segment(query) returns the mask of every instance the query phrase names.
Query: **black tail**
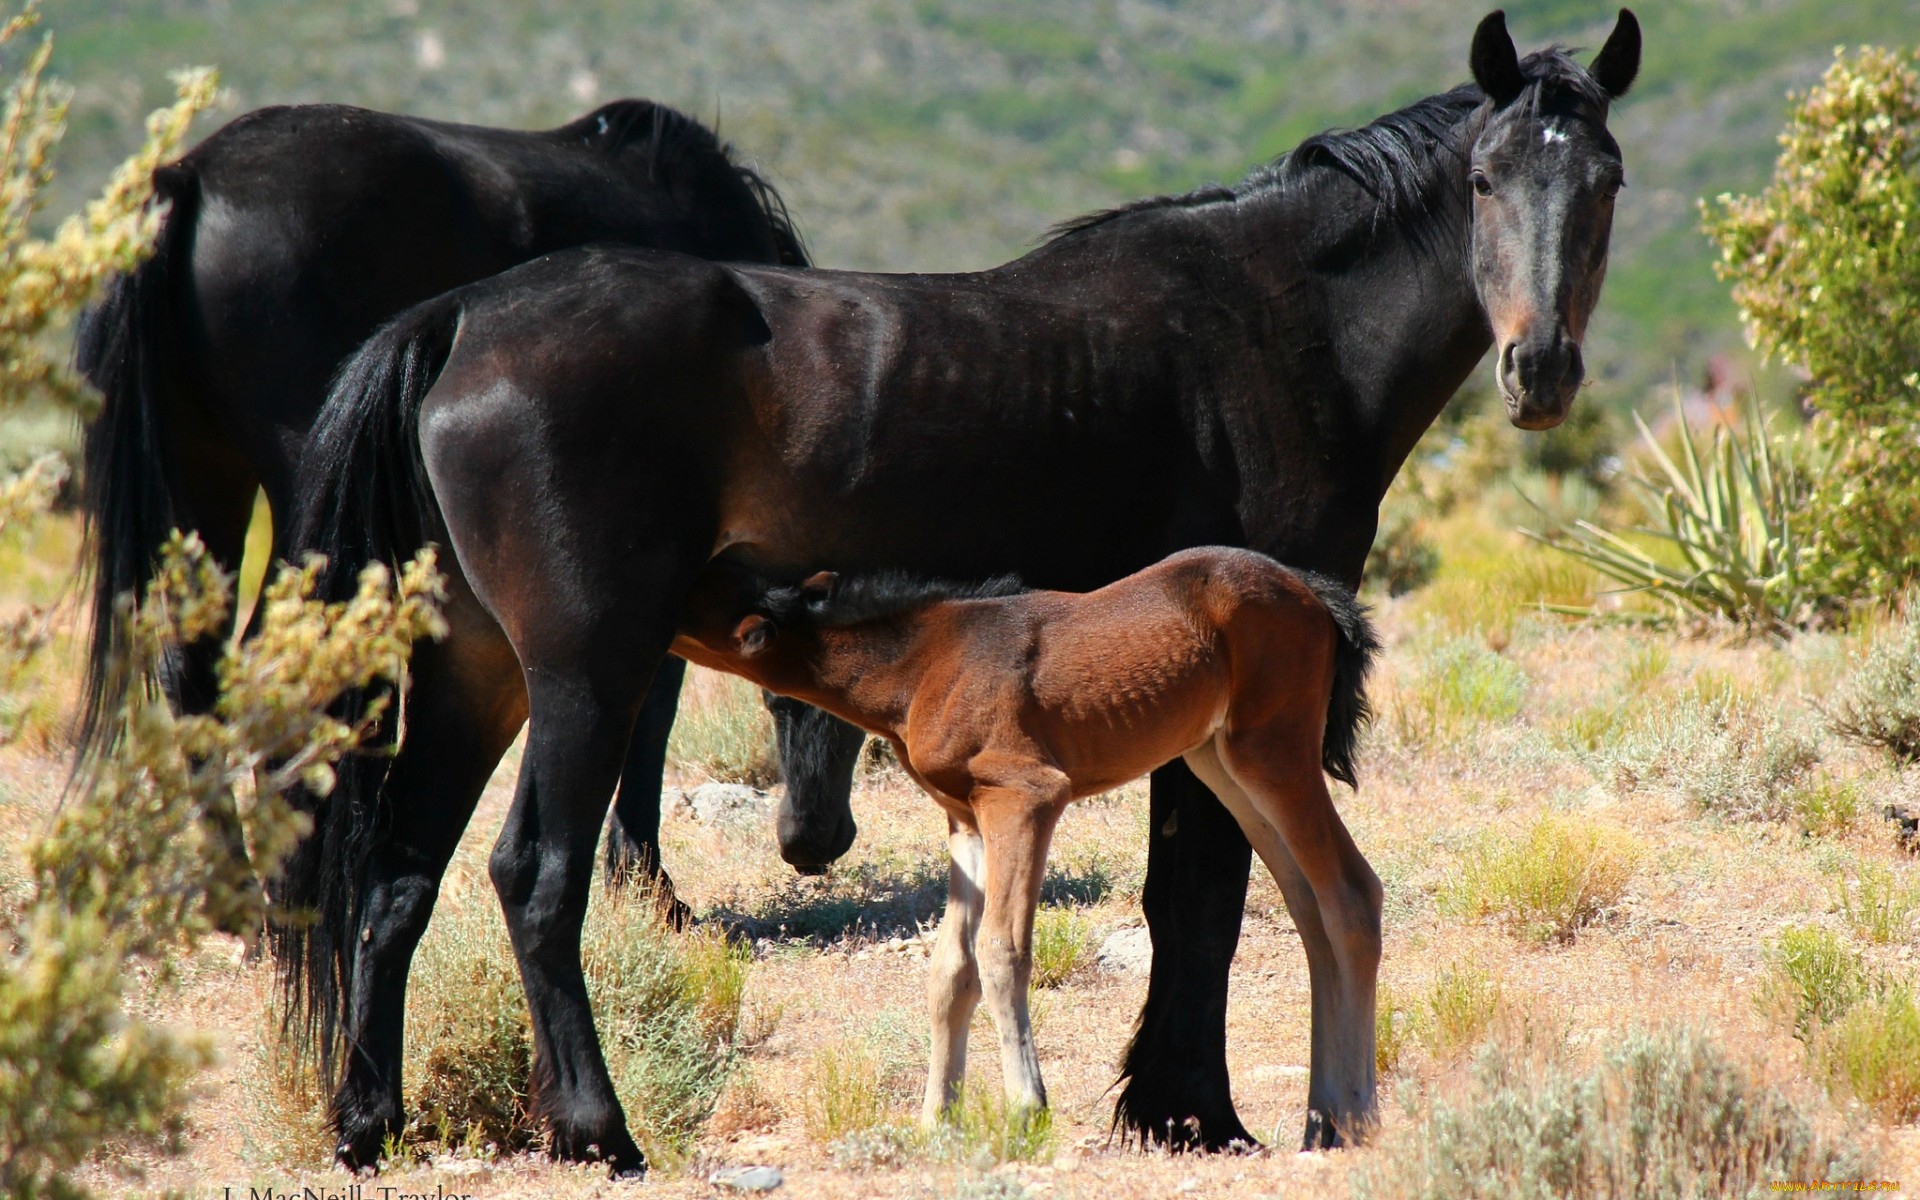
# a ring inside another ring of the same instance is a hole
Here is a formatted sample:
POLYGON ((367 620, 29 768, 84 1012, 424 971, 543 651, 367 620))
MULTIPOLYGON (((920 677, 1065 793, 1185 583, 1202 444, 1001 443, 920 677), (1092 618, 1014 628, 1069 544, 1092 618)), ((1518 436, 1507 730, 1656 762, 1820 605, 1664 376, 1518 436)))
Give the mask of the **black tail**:
MULTIPOLYGON (((440 524, 417 440, 420 406, 445 363, 459 322, 460 301, 445 295, 408 310, 374 335, 340 370, 307 446, 291 543, 294 554, 316 552, 326 557, 318 591, 325 600, 345 599, 354 592, 361 569, 376 561, 396 566, 421 548, 440 524)), ((359 882, 378 821, 378 801, 398 733, 397 715, 392 710, 363 750, 341 763, 332 793, 313 806, 314 829, 284 867, 276 897, 293 918, 275 923, 270 934, 280 972, 287 1028, 306 1051, 317 1052, 322 1077, 331 1079, 357 948, 359 882)), ((369 697, 348 697, 346 719, 359 717, 369 697)))
POLYGON ((1374 715, 1364 689, 1374 659, 1381 647, 1366 610, 1349 590, 1329 578, 1308 572, 1294 572, 1315 592, 1335 621, 1341 637, 1335 654, 1335 678, 1323 740, 1323 767, 1328 775, 1356 790, 1355 756, 1360 733, 1374 715))
POLYGON ((103 396, 103 409, 85 433, 83 502, 86 542, 82 562, 91 579, 92 630, 82 697, 75 776, 79 779, 111 749, 120 732, 115 718, 125 689, 133 684, 114 606, 121 593, 142 594, 151 579, 157 552, 178 519, 162 457, 159 424, 166 399, 165 352, 175 341, 170 312, 174 273, 181 269, 198 210, 198 180, 189 166, 174 164, 154 172, 156 201, 169 203, 152 255, 132 272, 114 278, 102 299, 81 316, 76 332, 74 366, 103 396))

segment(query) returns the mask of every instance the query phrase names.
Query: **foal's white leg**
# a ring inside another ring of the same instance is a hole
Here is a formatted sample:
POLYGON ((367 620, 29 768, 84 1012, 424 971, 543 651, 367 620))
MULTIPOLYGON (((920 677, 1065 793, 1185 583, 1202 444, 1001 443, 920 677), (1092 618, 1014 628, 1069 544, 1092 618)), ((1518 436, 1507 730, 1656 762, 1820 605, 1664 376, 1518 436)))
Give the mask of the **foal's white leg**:
POLYGON ((922 1115, 923 1126, 933 1127, 957 1097, 964 1077, 969 1026, 982 989, 973 950, 983 906, 982 884, 985 871, 984 845, 979 830, 949 817, 950 866, 948 903, 933 952, 929 985, 929 1004, 932 1021, 931 1057, 922 1115))
POLYGON ((1285 764, 1286 738, 1262 748, 1281 751, 1282 764, 1276 769, 1276 756, 1244 745, 1223 757, 1217 746, 1224 736, 1186 755, 1187 763, 1233 814, 1280 887, 1308 957, 1313 1004, 1308 1120, 1304 1142, 1308 1150, 1364 1139, 1375 1118, 1375 992, 1380 953, 1381 886, 1339 821, 1321 773, 1316 745, 1308 752, 1292 747, 1295 763, 1285 764))
POLYGON ((987 844, 986 898, 976 950, 986 1001, 999 1033, 1005 1094, 1009 1109, 1038 1109, 1046 1106, 1046 1094, 1033 1037, 1027 996, 1032 972, 1032 931, 1050 838, 1070 795, 1063 777, 1045 790, 1024 788, 982 789, 975 794, 974 808, 987 844))

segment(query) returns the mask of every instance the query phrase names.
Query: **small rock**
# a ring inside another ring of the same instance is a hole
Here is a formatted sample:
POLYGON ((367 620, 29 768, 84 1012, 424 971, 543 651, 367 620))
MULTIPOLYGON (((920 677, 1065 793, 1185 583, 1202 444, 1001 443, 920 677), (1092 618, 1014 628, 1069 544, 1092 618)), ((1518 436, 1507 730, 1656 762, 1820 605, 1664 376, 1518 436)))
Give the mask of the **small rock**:
POLYGON ((709 783, 693 789, 688 798, 694 817, 701 822, 712 825, 744 824, 764 817, 772 809, 772 798, 766 793, 743 784, 709 783))
POLYGON ((1097 966, 1103 971, 1115 974, 1127 974, 1145 972, 1150 968, 1152 955, 1151 938, 1147 927, 1124 927, 1115 931, 1103 941, 1096 955, 1097 966))
POLYGON ((751 1166, 725 1169, 712 1173, 709 1177, 709 1184, 741 1191, 754 1192, 767 1192, 779 1188, 784 1182, 784 1175, 778 1168, 770 1166, 751 1166))

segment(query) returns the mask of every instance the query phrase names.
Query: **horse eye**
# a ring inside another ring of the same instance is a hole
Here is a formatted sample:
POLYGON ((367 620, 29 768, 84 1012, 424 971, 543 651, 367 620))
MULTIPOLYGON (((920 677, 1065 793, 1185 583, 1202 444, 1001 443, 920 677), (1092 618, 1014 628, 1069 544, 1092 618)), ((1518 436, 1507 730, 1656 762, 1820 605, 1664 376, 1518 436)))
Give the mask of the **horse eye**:
POLYGON ((1476 170, 1470 174, 1470 182, 1476 194, 1483 197, 1492 195, 1494 189, 1490 180, 1483 172, 1476 170))

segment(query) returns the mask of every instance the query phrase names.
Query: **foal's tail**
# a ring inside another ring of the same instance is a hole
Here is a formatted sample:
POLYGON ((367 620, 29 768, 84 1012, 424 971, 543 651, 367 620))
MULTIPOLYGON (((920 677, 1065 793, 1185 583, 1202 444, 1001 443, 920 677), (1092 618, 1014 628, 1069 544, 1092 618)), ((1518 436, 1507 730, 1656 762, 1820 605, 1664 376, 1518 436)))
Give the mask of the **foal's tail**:
MULTIPOLYGON (((325 601, 350 598, 363 568, 378 561, 396 567, 423 546, 440 524, 417 438, 420 407, 447 360, 460 320, 460 300, 450 294, 422 303, 389 322, 340 368, 309 441, 301 471, 290 557, 313 552, 326 556, 316 591, 325 601)), ((399 732, 397 713, 392 708, 362 748, 340 764, 333 792, 313 805, 314 830, 285 864, 277 898, 295 917, 275 923, 270 933, 280 974, 287 1029, 306 1052, 316 1052, 322 1077, 331 1079, 359 941, 358 884, 380 819, 378 802, 399 732)), ((343 720, 359 719, 370 696, 353 694, 344 701, 343 720)))
POLYGON ((119 594, 141 595, 153 576, 156 554, 178 520, 159 433, 167 383, 163 354, 178 342, 171 321, 175 274, 186 269, 185 256, 199 208, 198 178, 189 166, 177 163, 157 169, 153 178, 156 201, 169 204, 151 255, 131 271, 113 278, 99 301, 82 314, 76 329, 74 366, 101 394, 104 405, 84 435, 83 507, 85 522, 84 570, 90 578, 91 630, 79 725, 75 780, 84 777, 116 742, 120 731, 116 717, 123 692, 135 684, 115 607, 119 594))
POLYGON ((1295 572, 1314 592, 1328 610, 1340 632, 1335 654, 1335 674, 1323 741, 1323 768, 1330 777, 1358 789, 1354 761, 1360 731, 1371 721, 1373 713, 1364 687, 1374 659, 1381 646, 1366 609, 1348 589, 1326 577, 1307 572, 1295 572))

